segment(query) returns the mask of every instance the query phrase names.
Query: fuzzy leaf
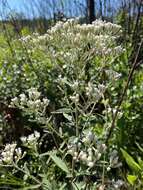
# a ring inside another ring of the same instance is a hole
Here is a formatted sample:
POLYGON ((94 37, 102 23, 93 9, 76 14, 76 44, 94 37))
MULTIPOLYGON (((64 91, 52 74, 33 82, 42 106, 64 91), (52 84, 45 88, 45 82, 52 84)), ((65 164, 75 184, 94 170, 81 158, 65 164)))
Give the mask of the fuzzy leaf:
POLYGON ((65 113, 63 113, 63 115, 67 120, 71 122, 72 120, 72 116, 69 115, 65 113))
POLYGON ((54 153, 50 154, 51 159, 54 161, 57 166, 67 173, 69 173, 68 167, 67 166, 64 161, 60 158, 55 155, 57 154, 52 154, 54 153))

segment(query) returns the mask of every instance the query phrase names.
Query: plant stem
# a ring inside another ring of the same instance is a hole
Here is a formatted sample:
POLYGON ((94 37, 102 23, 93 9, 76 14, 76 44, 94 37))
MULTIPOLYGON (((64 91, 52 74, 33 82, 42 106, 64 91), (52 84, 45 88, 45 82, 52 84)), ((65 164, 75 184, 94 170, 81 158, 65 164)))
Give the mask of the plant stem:
POLYGON ((13 166, 18 170, 22 172, 27 175, 32 179, 38 184, 41 185, 41 182, 35 177, 29 173, 20 168, 14 163, 13 162, 13 166))
POLYGON ((75 120, 76 124, 75 122, 76 126, 76 136, 77 138, 79 134, 78 121, 78 112, 77 105, 75 105, 75 120))
POLYGON ((105 179, 105 154, 104 156, 104 160, 102 173, 102 185, 104 186, 105 181, 104 177, 105 179))

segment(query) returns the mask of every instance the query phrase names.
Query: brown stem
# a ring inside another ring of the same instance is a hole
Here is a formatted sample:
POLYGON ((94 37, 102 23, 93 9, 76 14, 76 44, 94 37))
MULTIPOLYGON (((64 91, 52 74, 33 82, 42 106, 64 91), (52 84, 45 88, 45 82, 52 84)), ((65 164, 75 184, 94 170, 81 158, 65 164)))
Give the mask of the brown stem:
POLYGON ((106 139, 106 143, 107 145, 110 138, 115 127, 115 122, 118 115, 119 110, 122 103, 126 94, 128 88, 134 72, 137 64, 138 64, 137 61, 138 57, 143 41, 143 40, 142 40, 136 54, 134 61, 130 70, 126 84, 123 90, 123 92, 120 99, 119 98, 119 102, 118 102, 116 111, 113 117, 113 118, 110 129, 109 128, 109 132, 106 139))

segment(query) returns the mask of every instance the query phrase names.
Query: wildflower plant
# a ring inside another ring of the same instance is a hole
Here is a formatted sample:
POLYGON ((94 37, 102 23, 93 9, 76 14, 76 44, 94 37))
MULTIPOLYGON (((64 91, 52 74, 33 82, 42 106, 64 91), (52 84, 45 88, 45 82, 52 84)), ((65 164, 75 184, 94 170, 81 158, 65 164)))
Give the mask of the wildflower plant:
MULTIPOLYGON (((114 129, 114 134, 109 143, 105 143, 113 119, 117 109, 118 97, 117 91, 122 87, 122 69, 123 65, 122 58, 126 59, 126 51, 119 42, 122 31, 120 26, 115 24, 99 20, 94 21, 92 24, 79 24, 78 19, 70 19, 66 21, 59 22, 42 35, 36 33, 19 39, 15 43, 17 47, 28 47, 21 52, 16 51, 16 55, 21 54, 20 59, 22 75, 20 77, 21 82, 24 82, 24 87, 20 88, 15 97, 15 91, 18 85, 18 80, 16 87, 10 88, 14 95, 8 107, 17 108, 31 121, 35 122, 32 128, 29 122, 30 134, 21 134, 18 142, 12 142, 3 149, 0 154, 1 161, 0 166, 3 170, 0 172, 1 178, 5 174, 5 183, 10 181, 23 181, 21 184, 9 183, 13 188, 40 189, 70 189, 103 189, 112 190, 126 188, 125 182, 121 173, 122 163, 119 148, 116 139, 118 135, 118 130, 114 129), (11 171, 8 174, 3 172, 9 166, 11 171), (112 173, 115 172, 115 177, 112 173)), ((118 110, 118 114, 117 119, 121 119, 123 115, 122 110, 118 110)), ((13 69, 17 69, 18 65, 13 65, 13 69)), ((1 89, 5 88, 1 85, 1 89)), ((3 68, 2 73, 5 72, 3 68)))

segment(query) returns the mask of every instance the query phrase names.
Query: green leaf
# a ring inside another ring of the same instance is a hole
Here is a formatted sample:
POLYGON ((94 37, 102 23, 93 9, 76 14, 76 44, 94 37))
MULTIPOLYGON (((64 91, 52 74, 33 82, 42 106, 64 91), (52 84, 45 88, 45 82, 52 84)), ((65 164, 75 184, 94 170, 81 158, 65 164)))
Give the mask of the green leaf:
POLYGON ((126 151, 121 148, 121 153, 122 151, 123 156, 125 159, 129 167, 135 172, 139 173, 141 170, 141 168, 137 162, 135 162, 135 161, 126 151))
POLYGON ((51 153, 50 156, 53 161, 54 161, 57 166, 67 173, 70 173, 67 166, 64 161, 60 158, 55 155, 57 154, 51 153))
POLYGON ((69 115, 65 113, 63 113, 63 115, 67 120, 71 122, 72 120, 72 116, 69 115))
POLYGON ((128 175, 127 178, 128 182, 132 185, 134 185, 135 181, 137 180, 137 176, 133 175, 128 175))

